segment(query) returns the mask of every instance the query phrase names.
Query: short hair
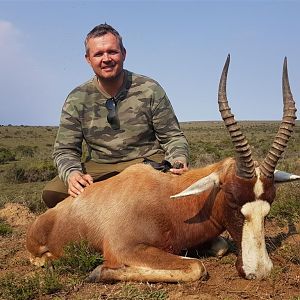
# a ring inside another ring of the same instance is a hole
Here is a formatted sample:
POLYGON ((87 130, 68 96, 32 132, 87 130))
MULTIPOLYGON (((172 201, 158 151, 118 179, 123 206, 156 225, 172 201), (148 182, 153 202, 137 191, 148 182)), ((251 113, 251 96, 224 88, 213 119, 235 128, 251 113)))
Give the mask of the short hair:
POLYGON ((123 54, 125 52, 125 48, 123 44, 121 35, 119 34, 117 30, 116 30, 111 26, 105 23, 96 26, 88 33, 84 42, 86 54, 88 54, 89 49, 87 44, 89 39, 99 37, 104 35, 108 33, 110 33, 112 34, 118 39, 120 48, 123 54))

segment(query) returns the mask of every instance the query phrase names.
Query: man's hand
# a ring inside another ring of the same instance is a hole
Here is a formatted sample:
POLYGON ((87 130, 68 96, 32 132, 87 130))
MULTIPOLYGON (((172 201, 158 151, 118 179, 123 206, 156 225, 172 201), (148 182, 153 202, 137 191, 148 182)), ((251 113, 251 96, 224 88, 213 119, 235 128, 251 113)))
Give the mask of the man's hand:
POLYGON ((188 169, 187 164, 181 161, 175 161, 172 168, 170 170, 171 173, 175 174, 180 175, 187 171, 188 169))
POLYGON ((76 197, 78 195, 82 192, 83 192, 84 188, 85 187, 93 183, 93 181, 92 177, 88 174, 84 174, 78 171, 74 171, 70 173, 67 180, 68 182, 68 192, 72 197, 76 197))

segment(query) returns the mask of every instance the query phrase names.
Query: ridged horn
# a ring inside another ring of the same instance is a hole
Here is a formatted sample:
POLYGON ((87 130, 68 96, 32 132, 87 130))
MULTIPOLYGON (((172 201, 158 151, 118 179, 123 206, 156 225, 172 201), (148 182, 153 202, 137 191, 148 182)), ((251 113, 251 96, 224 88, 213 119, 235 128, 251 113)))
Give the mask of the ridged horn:
POLYGON ((296 115, 296 109, 292 94, 290 88, 288 76, 287 63, 287 58, 285 57, 284 59, 282 81, 283 103, 284 104, 282 120, 278 131, 275 137, 272 145, 269 151, 261 165, 259 167, 261 172, 267 177, 272 177, 274 173, 277 164, 279 160, 287 145, 288 141, 291 136, 295 125, 296 115))
POLYGON ((250 147, 245 137, 241 131, 239 126, 235 120, 228 103, 226 91, 227 76, 230 60, 230 54, 228 56, 223 69, 219 85, 218 98, 219 109, 222 118, 228 130, 237 155, 236 162, 237 160, 237 175, 244 178, 253 178, 255 175, 255 168, 250 147))

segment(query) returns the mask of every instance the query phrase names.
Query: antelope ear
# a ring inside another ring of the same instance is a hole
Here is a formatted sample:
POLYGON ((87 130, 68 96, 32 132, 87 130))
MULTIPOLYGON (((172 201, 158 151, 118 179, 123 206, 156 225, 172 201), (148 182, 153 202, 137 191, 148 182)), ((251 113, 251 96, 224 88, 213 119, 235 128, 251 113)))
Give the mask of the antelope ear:
POLYGON ((219 186, 219 176, 217 173, 213 173, 209 175, 203 178, 202 178, 194 183, 186 189, 183 191, 175 195, 169 197, 172 198, 177 198, 191 195, 195 195, 203 192, 215 186, 219 186))
POLYGON ((293 174, 278 170, 275 170, 274 173, 274 179, 275 183, 283 183, 298 180, 300 180, 300 176, 293 174))

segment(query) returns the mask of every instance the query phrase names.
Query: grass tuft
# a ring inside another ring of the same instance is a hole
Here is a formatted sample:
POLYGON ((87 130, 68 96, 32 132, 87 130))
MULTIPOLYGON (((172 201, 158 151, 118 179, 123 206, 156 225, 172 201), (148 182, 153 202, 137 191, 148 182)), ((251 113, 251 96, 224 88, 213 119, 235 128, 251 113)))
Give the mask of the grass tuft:
POLYGON ((0 236, 7 236, 12 234, 13 230, 11 226, 4 220, 0 218, 0 236))
POLYGON ((0 295, 5 299, 10 300, 26 300, 35 299, 40 293, 40 277, 36 274, 32 276, 23 278, 19 277, 19 275, 11 273, 9 273, 0 279, 0 295))
POLYGON ((47 268, 44 274, 42 284, 44 293, 50 295, 48 294, 53 294, 58 292, 62 290, 63 289, 63 285, 60 281, 59 279, 59 275, 55 272, 52 271, 48 269, 47 268))
POLYGON ((57 260, 52 263, 56 271, 60 273, 68 273, 73 274, 82 275, 86 276, 87 273, 91 271, 103 262, 103 258, 102 255, 89 247, 87 241, 82 241, 78 243, 71 243, 65 247, 64 252, 64 256, 57 260))
POLYGON ((143 300, 164 300, 168 298, 168 293, 164 290, 153 290, 151 286, 152 285, 147 285, 146 288, 139 288, 131 284, 125 284, 120 291, 116 292, 111 295, 103 294, 99 297, 103 297, 103 299, 111 300, 116 299, 124 299, 143 300))

